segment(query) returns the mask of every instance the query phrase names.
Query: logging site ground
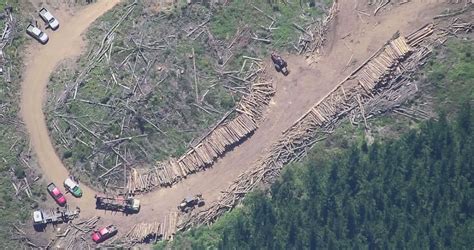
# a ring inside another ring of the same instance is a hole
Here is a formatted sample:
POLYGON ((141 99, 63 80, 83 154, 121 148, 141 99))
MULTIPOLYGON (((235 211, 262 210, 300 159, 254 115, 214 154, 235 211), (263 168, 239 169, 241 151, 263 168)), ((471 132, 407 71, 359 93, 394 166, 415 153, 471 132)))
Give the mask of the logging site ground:
POLYGON ((3 180, 26 208, 13 223, 19 235, 12 238, 31 247, 83 248, 95 245, 90 238, 91 231, 112 224, 118 228, 118 234, 103 242, 103 246, 130 246, 173 238, 177 231, 212 222, 239 202, 245 194, 256 188, 266 188, 279 174, 282 166, 301 159, 311 147, 329 147, 334 141, 318 143, 334 133, 354 133, 354 127, 363 128, 365 138, 369 141, 382 137, 396 138, 399 132, 382 119, 371 122, 372 117, 391 112, 409 119, 427 119, 435 116, 433 106, 421 111, 404 109, 406 102, 415 107, 414 94, 420 89, 409 79, 428 58, 434 48, 454 37, 471 41, 473 9, 471 1, 378 1, 374 0, 254 1, 202 1, 102 0, 92 1, 22 0, 13 9, 15 34, 3 49, 7 58, 9 86, 2 90, 2 124, 16 132, 3 132, 8 143, 1 148, 10 153, 1 156, 14 181, 3 180), (75 176, 84 194, 79 199, 65 193, 68 209, 80 208, 80 215, 69 224, 48 225, 44 230, 34 230, 30 223, 33 211, 57 208, 56 204, 45 188, 52 181, 64 192, 63 183, 70 176, 75 176), (112 196, 129 196, 140 200, 140 211, 134 214, 96 209, 96 194, 112 196), (25 33, 26 25, 34 20, 48 34, 49 40, 44 46, 25 33), (176 208, 184 198, 201 194, 206 203, 185 213, 176 208), (60 23, 59 29, 52 31, 35 12, 43 7, 51 11, 60 23), (289 72, 287 76, 276 70, 270 55, 277 52, 287 63, 289 72))

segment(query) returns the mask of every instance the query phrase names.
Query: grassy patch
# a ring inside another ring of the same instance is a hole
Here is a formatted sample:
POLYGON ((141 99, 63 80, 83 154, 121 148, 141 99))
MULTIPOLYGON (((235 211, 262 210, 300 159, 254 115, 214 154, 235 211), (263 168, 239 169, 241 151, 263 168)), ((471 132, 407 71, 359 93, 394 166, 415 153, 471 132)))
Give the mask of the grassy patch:
MULTIPOLYGON (((247 0, 236 0, 231 2, 216 13, 212 18, 210 27, 214 34, 219 38, 225 40, 232 38, 238 29, 244 27, 249 27, 253 33, 260 37, 268 38, 272 40, 271 46, 263 46, 267 49, 271 48, 281 50, 289 50, 293 49, 292 45, 295 41, 301 32, 294 27, 293 23, 302 26, 310 22, 314 22, 323 15, 323 9, 310 5, 310 3, 315 1, 289 1, 285 3, 281 1, 273 1, 259 0, 255 1, 247 0), (266 31, 263 27, 268 28, 272 21, 267 15, 274 19, 275 21, 272 27, 276 29, 271 32, 266 31), (253 7, 254 6, 265 13, 265 15, 253 7)), ((327 3, 323 3, 317 0, 318 5, 327 6, 327 3)))
POLYGON ((465 101, 474 100, 474 45, 471 40, 466 41, 456 40, 450 40, 445 48, 436 52, 435 57, 427 64, 423 78, 424 81, 431 85, 436 94, 435 95, 438 101, 437 109, 446 111, 448 113, 465 101))

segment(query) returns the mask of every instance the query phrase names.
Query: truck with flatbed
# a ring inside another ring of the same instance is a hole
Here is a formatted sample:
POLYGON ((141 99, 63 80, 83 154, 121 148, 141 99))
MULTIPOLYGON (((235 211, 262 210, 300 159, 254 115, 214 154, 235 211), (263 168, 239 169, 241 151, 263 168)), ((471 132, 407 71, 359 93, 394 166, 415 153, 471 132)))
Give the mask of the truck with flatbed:
POLYGON ((52 224, 65 223, 74 219, 79 216, 80 211, 79 207, 74 210, 70 210, 57 208, 58 209, 44 210, 37 210, 33 212, 33 225, 38 228, 44 227, 48 224, 52 224))
POLYGON ((95 194, 96 202, 96 209, 116 211, 122 212, 128 214, 138 213, 140 210, 140 202, 139 200, 129 196, 115 196, 99 195, 95 194))

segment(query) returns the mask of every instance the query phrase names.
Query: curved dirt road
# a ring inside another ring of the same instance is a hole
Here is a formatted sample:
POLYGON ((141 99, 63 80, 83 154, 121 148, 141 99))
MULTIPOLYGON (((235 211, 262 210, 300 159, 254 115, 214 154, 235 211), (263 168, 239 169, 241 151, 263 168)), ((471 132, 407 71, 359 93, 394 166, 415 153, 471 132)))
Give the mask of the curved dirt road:
MULTIPOLYGON (((142 209, 139 214, 130 216, 126 220, 122 214, 95 210, 94 191, 83 185, 84 197, 80 199, 69 198, 68 202, 74 206, 81 206, 81 217, 100 215, 105 223, 113 223, 120 227, 121 232, 127 232, 132 225, 139 222, 161 221, 168 211, 176 211, 176 206, 184 195, 201 192, 208 202, 215 200, 219 195, 239 174, 248 169, 271 144, 277 140, 284 131, 316 102, 324 96, 353 69, 381 46, 397 31, 405 34, 430 21, 433 12, 437 12, 440 5, 415 2, 409 2, 377 17, 359 17, 354 10, 354 3, 350 1, 340 1, 340 11, 328 37, 331 46, 325 49, 319 63, 313 66, 308 66, 303 57, 293 56, 288 57, 288 63, 292 72, 287 78, 272 72, 277 90, 264 120, 253 136, 222 158, 209 170, 192 175, 170 188, 159 189, 140 198, 142 202, 142 209), (348 63, 348 58, 352 58, 353 63, 348 63)), ((52 146, 42 109, 49 76, 62 60, 80 55, 84 43, 80 36, 95 19, 118 3, 120 0, 103 0, 88 7, 62 23, 62 27, 57 32, 51 33, 50 42, 45 46, 37 46, 26 59, 27 64, 22 90, 21 112, 30 136, 33 147, 46 178, 58 184, 62 182, 69 174, 52 146)))
MULTIPOLYGON (((120 2, 120 0, 101 0, 94 4, 89 5, 71 17, 60 19, 61 27, 56 31, 46 30, 51 40, 44 46, 37 44, 32 45, 28 54, 25 59, 26 68, 22 84, 21 107, 21 115, 29 133, 30 139, 40 165, 45 175, 51 181, 62 186, 63 180, 68 177, 68 172, 58 156, 51 142, 42 108, 44 103, 44 97, 47 96, 46 89, 51 74, 62 60, 79 56, 85 43, 82 38, 81 34, 99 17, 120 2)), ((86 187, 83 187, 85 196, 83 199, 77 199, 81 204, 73 204, 82 207, 92 206, 94 208, 93 196, 94 192, 86 187), (90 204, 83 204, 85 202, 90 204)))

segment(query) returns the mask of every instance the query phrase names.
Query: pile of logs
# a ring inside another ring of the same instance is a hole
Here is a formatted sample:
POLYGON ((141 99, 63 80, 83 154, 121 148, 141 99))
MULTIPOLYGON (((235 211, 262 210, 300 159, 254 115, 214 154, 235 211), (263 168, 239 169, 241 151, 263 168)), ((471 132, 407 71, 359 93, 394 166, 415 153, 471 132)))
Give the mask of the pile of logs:
POLYGON ((230 147, 238 143, 258 128, 256 123, 248 114, 239 114, 231 121, 217 128, 197 146, 191 149, 184 155, 178 159, 178 163, 184 165, 184 168, 190 171, 185 173, 186 175, 204 168, 209 164, 213 163, 216 158, 221 155, 230 147))
POLYGON ((406 37, 407 43, 411 46, 416 46, 424 40, 424 39, 434 33, 434 25, 433 23, 429 23, 412 33, 406 37))
POLYGON ((383 91, 377 93, 371 98, 360 98, 361 102, 361 105, 355 109, 351 110, 349 117, 350 122, 356 125, 363 120, 366 124, 366 120, 373 117, 388 111, 392 111, 399 114, 417 120, 426 119, 433 117, 433 113, 428 112, 417 109, 408 110, 400 107, 416 94, 419 90, 417 84, 412 82, 413 71, 427 61, 427 56, 432 52, 432 45, 428 44, 424 44, 424 46, 417 48, 413 54, 400 64, 399 68, 404 69, 403 73, 398 74, 387 83, 388 88, 383 91))
POLYGON ((131 173, 128 177, 128 181, 126 189, 128 193, 133 193, 146 192, 158 186, 170 186, 184 178, 188 175, 205 169, 211 166, 217 158, 221 156, 236 145, 240 143, 253 133, 258 128, 258 122, 261 118, 264 110, 274 93, 274 89, 271 82, 257 82, 252 85, 250 94, 242 98, 235 110, 239 113, 231 120, 223 123, 215 128, 195 146, 189 149, 184 155, 177 159, 171 158, 166 161, 157 163, 153 169, 142 173, 136 169, 132 169, 131 173))
POLYGON ((383 79, 388 76, 389 78, 392 70, 397 66, 400 61, 404 59, 407 54, 412 50, 408 44, 404 37, 399 37, 392 40, 376 55, 361 69, 356 77, 359 83, 368 93, 372 92, 378 83, 384 83, 383 79))
POLYGON ((108 242, 108 246, 115 248, 131 248, 137 244, 148 243, 155 243, 159 240, 172 240, 176 232, 179 216, 179 212, 170 212, 164 219, 161 223, 157 221, 151 222, 144 222, 136 224, 132 227, 132 229, 122 236, 117 238, 112 241, 108 242))
POLYGON ((455 18, 455 19, 450 26, 449 29, 450 32, 455 34, 462 31, 466 33, 470 32, 472 31, 474 27, 472 23, 463 21, 457 18, 455 18))
POLYGON ((160 229, 160 235, 162 235, 164 240, 172 240, 177 230, 178 220, 178 216, 179 216, 178 212, 170 212, 165 218, 161 228, 160 229))
POLYGON ((93 248, 92 243, 94 243, 90 240, 89 236, 96 227, 98 220, 99 222, 100 217, 95 216, 90 218, 82 220, 76 223, 73 222, 69 223, 67 228, 56 234, 56 235, 49 243, 45 248, 46 249, 52 248, 65 249, 88 249, 93 248))
POLYGON ((124 240, 131 244, 142 243, 149 243, 156 242, 159 238, 161 236, 160 231, 161 233, 161 224, 157 222, 153 222, 151 223, 141 223, 134 225, 132 229, 127 233, 123 236, 124 240))
POLYGON ((14 19, 12 13, 12 8, 8 7, 6 8, 5 8, 3 13, 1 13, 2 17, 1 19, 5 20, 4 24, 4 28, 2 34, 0 38, 0 47, 3 51, 3 49, 9 42, 11 42, 12 37, 12 33, 14 33, 15 24, 14 19))
POLYGON ((239 113, 248 115, 253 120, 256 122, 262 117, 264 109, 268 104, 275 91, 271 83, 267 82, 260 83, 256 83, 252 85, 250 94, 243 97, 237 106, 236 111, 240 112, 239 113))
MULTIPOLYGON (((427 61, 427 56, 435 45, 435 40, 427 39, 420 41, 419 37, 426 37, 425 27, 408 36, 408 45, 404 38, 395 39, 391 41, 334 88, 331 92, 315 105, 293 125, 283 133, 278 141, 270 146, 262 157, 248 170, 239 176, 235 182, 222 193, 221 197, 206 209, 198 212, 193 212, 186 221, 179 225, 179 230, 185 230, 193 226, 212 223, 217 218, 227 211, 231 209, 249 192, 262 183, 272 182, 279 174, 284 165, 301 159, 316 142, 322 140, 345 118, 357 112, 366 123, 366 114, 372 115, 384 111, 373 107, 373 105, 378 105, 382 102, 387 102, 385 108, 398 108, 397 104, 404 99, 399 95, 410 95, 418 89, 409 81, 418 67, 427 61), (367 95, 366 89, 360 84, 353 84, 352 79, 358 79, 360 72, 366 69, 375 58, 382 53, 386 53, 388 46, 395 51, 399 49, 397 60, 404 60, 395 66, 395 70, 390 69, 390 74, 384 79, 378 81, 384 81, 384 84, 374 83, 375 88, 372 94, 367 95), (417 45, 410 44, 410 40, 417 45)), ((429 117, 426 112, 419 115, 429 117)))
POLYGON ((131 168, 130 173, 127 177, 127 183, 126 190, 144 190, 147 185, 147 183, 150 181, 146 179, 148 176, 141 174, 139 170, 135 168, 131 168))
POLYGON ((149 243, 155 243, 159 240, 172 240, 176 232, 179 216, 179 212, 170 212, 164 219, 161 223, 157 221, 151 222, 144 222, 136 224, 125 234, 120 237, 115 238, 107 243, 104 247, 117 248, 122 248, 129 249, 133 247, 138 244, 149 243))

